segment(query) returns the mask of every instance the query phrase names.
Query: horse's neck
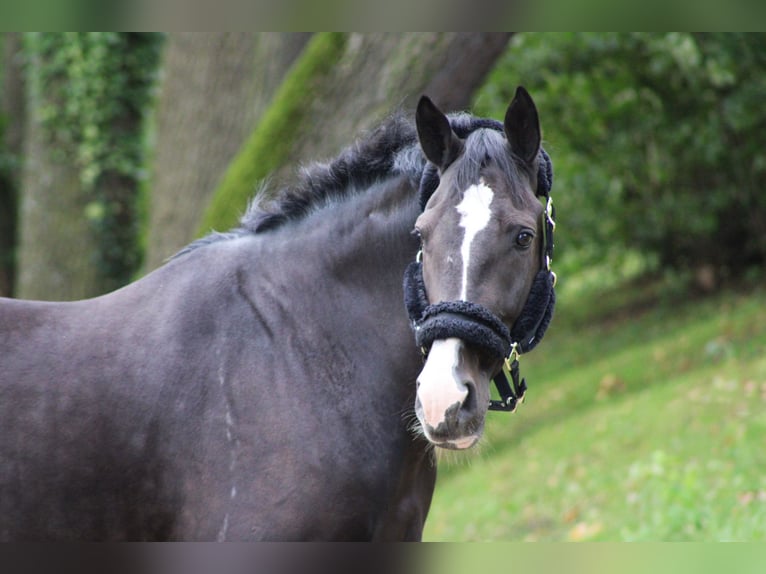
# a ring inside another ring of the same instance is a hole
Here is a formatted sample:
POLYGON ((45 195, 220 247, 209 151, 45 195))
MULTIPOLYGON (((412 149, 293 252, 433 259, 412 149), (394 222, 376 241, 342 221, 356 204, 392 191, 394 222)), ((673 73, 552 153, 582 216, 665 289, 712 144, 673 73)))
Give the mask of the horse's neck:
POLYGON ((412 230, 419 211, 415 197, 415 192, 406 181, 400 180, 382 183, 360 197, 353 215, 357 222, 350 233, 347 252, 350 256, 348 261, 341 261, 340 264, 363 273, 372 274, 382 278, 391 275, 396 282, 400 284, 405 266, 414 259, 418 249, 418 242, 412 235, 412 230))
POLYGON ((393 281, 398 285, 402 280, 404 269, 417 253, 418 243, 411 233, 419 211, 416 198, 416 191, 405 178, 393 178, 374 185, 369 189, 339 203, 330 205, 308 216, 293 233, 296 242, 303 242, 297 249, 311 249, 320 244, 323 252, 322 263, 330 268, 320 271, 347 278, 365 276, 368 288, 393 281))
POLYGON ((419 212, 415 191, 405 179, 386 181, 341 202, 318 210, 303 220, 278 232, 284 235, 273 237, 274 252, 270 254, 270 261, 280 266, 274 268, 274 278, 279 287, 277 291, 293 302, 293 310, 325 336, 338 342, 351 356, 373 354, 382 364, 381 369, 392 369, 403 380, 413 369, 412 387, 421 364, 405 307, 402 286, 405 267, 415 258, 419 245, 411 230, 419 212), (295 305, 301 305, 300 312, 295 305))

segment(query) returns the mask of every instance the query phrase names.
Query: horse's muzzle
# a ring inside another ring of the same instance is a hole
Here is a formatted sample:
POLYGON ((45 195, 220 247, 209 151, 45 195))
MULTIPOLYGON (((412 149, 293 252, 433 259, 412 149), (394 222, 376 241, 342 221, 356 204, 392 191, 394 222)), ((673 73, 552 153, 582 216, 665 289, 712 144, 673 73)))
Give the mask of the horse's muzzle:
POLYGON ((415 410, 424 434, 429 441, 440 447, 456 449, 468 448, 478 441, 482 432, 489 394, 489 379, 480 366, 475 353, 468 349, 462 340, 455 338, 434 341, 419 377, 415 410))

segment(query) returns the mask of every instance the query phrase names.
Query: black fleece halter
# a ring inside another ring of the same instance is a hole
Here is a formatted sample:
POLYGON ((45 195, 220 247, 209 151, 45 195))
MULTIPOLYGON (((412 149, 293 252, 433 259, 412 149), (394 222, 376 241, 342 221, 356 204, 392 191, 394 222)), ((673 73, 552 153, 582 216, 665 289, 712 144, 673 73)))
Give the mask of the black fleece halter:
MULTIPOLYGON (((503 368, 493 379, 502 400, 490 400, 489 410, 514 411, 518 402, 523 401, 526 385, 524 378, 519 381, 518 356, 532 349, 540 342, 551 320, 555 304, 555 275, 550 268, 553 252, 553 234, 555 226, 555 213, 550 195, 553 176, 552 163, 547 153, 542 148, 540 152, 536 195, 545 201, 542 230, 541 268, 534 279, 527 301, 510 331, 497 316, 483 306, 467 301, 452 301, 430 304, 424 284, 420 256, 406 268, 404 276, 405 305, 413 327, 416 343, 426 357, 434 340, 455 337, 505 360, 503 368)), ((419 196, 422 210, 439 183, 438 171, 434 165, 428 164, 421 178, 419 196)), ((493 120, 477 119, 465 130, 453 129, 458 137, 465 138, 473 129, 484 128, 503 130, 502 124, 493 120)))

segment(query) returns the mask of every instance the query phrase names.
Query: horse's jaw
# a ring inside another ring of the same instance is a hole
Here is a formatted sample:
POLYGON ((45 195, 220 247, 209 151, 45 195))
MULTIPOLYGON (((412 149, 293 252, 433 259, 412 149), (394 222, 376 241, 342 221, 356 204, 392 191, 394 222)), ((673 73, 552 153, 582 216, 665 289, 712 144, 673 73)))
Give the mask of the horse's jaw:
POLYGON ((418 378, 415 411, 424 435, 434 446, 454 450, 462 450, 474 446, 482 436, 489 397, 489 376, 476 368, 462 340, 455 338, 434 341, 423 368, 418 378))

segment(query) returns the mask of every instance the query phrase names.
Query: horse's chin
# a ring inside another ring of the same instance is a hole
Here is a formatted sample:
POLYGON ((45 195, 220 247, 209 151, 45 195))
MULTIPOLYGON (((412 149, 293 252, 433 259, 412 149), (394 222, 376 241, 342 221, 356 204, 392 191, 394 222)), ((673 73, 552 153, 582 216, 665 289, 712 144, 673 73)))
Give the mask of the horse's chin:
POLYGON ((455 451, 466 450, 475 446, 480 440, 482 436, 482 432, 480 431, 476 433, 459 437, 441 438, 432 437, 429 432, 421 425, 419 428, 422 434, 431 445, 442 449, 455 451))
POLYGON ((462 437, 458 439, 454 439, 450 441, 438 442, 431 441, 434 446, 449 450, 465 450, 470 448, 477 444, 480 439, 480 435, 472 435, 470 436, 462 437))

